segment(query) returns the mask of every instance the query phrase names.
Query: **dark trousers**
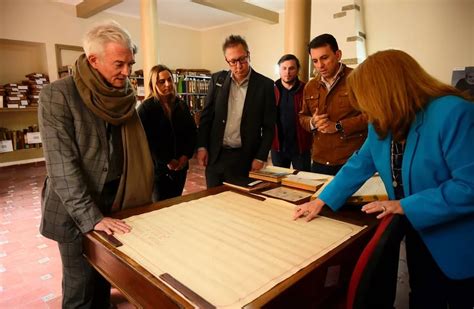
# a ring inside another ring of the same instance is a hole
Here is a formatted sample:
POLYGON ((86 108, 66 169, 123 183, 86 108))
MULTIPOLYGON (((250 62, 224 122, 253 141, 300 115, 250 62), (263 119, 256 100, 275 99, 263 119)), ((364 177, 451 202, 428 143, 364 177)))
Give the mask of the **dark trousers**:
POLYGON ((242 158, 242 153, 241 149, 225 149, 223 148, 219 156, 219 157, 215 163, 206 167, 206 178, 207 188, 215 187, 221 185, 223 181, 232 181, 232 179, 243 177, 247 177, 250 170, 251 164, 248 159, 242 158))
POLYGON ((342 168, 343 165, 327 165, 318 163, 313 161, 311 167, 311 172, 316 173, 331 175, 336 175, 338 171, 342 168))
POLYGON ((409 309, 447 309, 449 304, 449 309, 474 309, 474 278, 462 280, 453 280, 446 277, 434 260, 418 233, 404 215, 396 215, 388 228, 390 232, 382 236, 381 241, 383 245, 375 249, 374 254, 375 259, 370 260, 366 271, 372 272, 358 284, 366 289, 354 304, 354 308, 373 309, 392 309, 396 293, 400 241, 405 237, 410 289, 409 304, 409 309))
POLYGON ((293 153, 271 150, 272 164, 275 166, 289 168, 291 164, 294 169, 301 171, 310 171, 311 167, 311 155, 309 151, 305 152, 301 154, 297 152, 293 153))
MULTIPOLYGON (((77 238, 70 242, 58 243, 63 269, 62 289, 63 293, 62 308, 110 308, 110 292, 111 286, 88 262, 83 255, 83 236, 79 235, 77 238)), ((109 214, 113 202, 120 182, 117 180, 108 183, 105 185, 99 201, 101 210, 105 216, 109 214)))
MULTIPOLYGON (((406 240, 407 261, 409 274, 409 281, 411 290, 409 299, 410 305, 410 309, 447 309, 449 304, 449 309, 470 309, 474 308, 474 278, 459 280, 454 280, 446 277, 434 260, 429 251, 414 228, 410 224, 407 229, 406 240)), ((462 252, 452 252, 452 254, 462 254, 462 252)))
MULTIPOLYGON (((400 243, 405 235, 405 225, 408 223, 406 217, 401 215, 395 215, 390 222, 381 236, 372 253, 362 274, 357 289, 357 293, 354 300, 352 309, 394 309, 393 305, 396 297, 397 280, 400 248, 400 243)), ((385 218, 382 220, 390 220, 385 218)))
POLYGON ((181 196, 183 191, 186 180, 187 174, 187 168, 179 171, 173 171, 169 170, 165 172, 161 171, 155 171, 154 186, 152 199, 154 203, 155 202, 179 196, 181 196))
POLYGON ((63 277, 62 284, 63 295, 62 308, 110 308, 110 292, 111 286, 88 262, 83 255, 83 236, 81 235, 73 241, 68 243, 58 243, 61 257, 63 277))

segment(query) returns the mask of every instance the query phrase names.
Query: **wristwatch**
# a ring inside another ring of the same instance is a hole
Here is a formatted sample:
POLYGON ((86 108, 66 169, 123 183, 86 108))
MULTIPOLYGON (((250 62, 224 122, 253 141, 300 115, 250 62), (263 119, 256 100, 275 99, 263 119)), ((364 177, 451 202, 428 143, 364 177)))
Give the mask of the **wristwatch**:
POLYGON ((344 131, 342 124, 340 121, 337 121, 335 125, 336 131, 339 132, 343 133, 344 131))

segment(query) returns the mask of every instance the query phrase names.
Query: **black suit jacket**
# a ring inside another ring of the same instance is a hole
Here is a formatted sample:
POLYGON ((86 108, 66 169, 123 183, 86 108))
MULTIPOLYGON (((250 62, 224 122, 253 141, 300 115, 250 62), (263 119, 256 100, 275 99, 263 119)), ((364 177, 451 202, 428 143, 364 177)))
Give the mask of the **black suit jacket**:
MULTIPOLYGON (((273 88, 274 84, 272 80, 258 73, 252 69, 250 76, 241 119, 240 130, 242 145, 242 163, 247 164, 249 169, 253 159, 258 159, 263 161, 267 161, 268 153, 272 143, 276 118, 276 113, 275 96, 273 88)), ((228 104, 228 99, 231 82, 230 71, 226 72, 220 72, 213 74, 211 79, 204 109, 201 114, 198 137, 198 147, 205 147, 209 152, 208 164, 211 165, 216 162, 219 156, 223 143, 224 132, 227 120, 228 104), (225 77, 222 81, 222 79, 225 73, 225 77)))

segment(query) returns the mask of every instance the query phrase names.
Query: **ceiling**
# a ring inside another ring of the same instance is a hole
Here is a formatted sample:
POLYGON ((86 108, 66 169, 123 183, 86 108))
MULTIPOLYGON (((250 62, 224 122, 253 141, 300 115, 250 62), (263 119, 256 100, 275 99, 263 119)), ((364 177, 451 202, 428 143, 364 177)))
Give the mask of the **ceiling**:
MULTIPOLYGON (((158 13, 159 22, 195 30, 203 31, 247 20, 249 18, 237 15, 195 3, 190 0, 156 0, 158 13)), ((123 2, 105 10, 105 12, 139 18, 140 16, 140 0, 124 0, 123 2)), ((285 0, 244 0, 247 2, 279 13, 284 11, 284 4, 285 0)), ((81 0, 54 0, 57 2, 66 3, 71 5, 75 5, 81 2, 81 0)))

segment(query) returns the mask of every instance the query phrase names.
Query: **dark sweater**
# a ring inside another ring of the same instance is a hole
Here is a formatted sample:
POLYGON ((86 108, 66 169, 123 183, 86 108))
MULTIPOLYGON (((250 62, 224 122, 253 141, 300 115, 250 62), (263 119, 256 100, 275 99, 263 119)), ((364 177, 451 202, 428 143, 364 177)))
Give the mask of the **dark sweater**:
POLYGON ((138 108, 138 113, 144 128, 148 141, 155 167, 155 173, 165 173, 169 170, 166 165, 173 159, 178 159, 183 155, 187 156, 189 159, 193 156, 195 148, 197 131, 195 123, 185 102, 177 98, 172 105, 172 112, 171 121, 167 118, 161 105, 158 99, 151 97, 144 101, 138 108))

